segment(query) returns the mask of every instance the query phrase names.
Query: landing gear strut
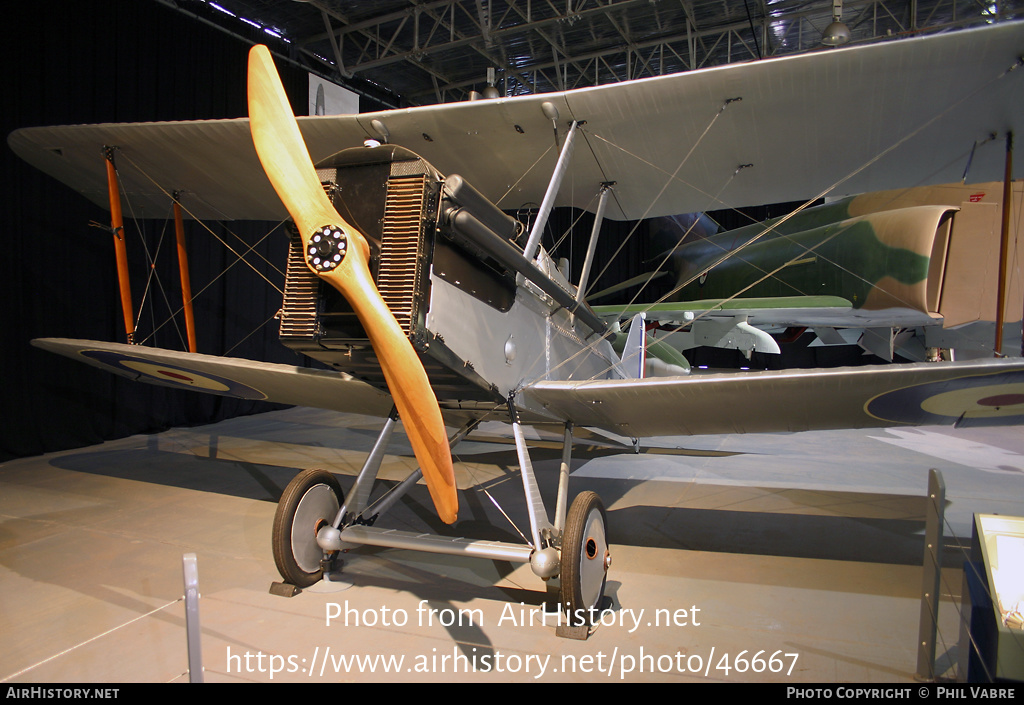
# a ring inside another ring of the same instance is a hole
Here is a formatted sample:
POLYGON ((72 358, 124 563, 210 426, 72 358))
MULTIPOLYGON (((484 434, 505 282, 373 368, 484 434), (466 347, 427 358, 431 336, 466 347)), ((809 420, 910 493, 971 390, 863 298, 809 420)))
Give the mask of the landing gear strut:
MULTIPOLYGON (((530 564, 535 574, 542 579, 559 578, 561 613, 569 615, 569 633, 557 632, 571 638, 585 639, 603 604, 607 572, 611 562, 607 537, 605 508, 596 492, 580 492, 566 512, 571 458, 572 424, 566 425, 553 524, 543 502, 515 407, 510 400, 509 407, 530 523, 531 540, 521 544, 450 537, 380 528, 373 523, 422 477, 418 469, 377 502, 369 500, 397 415, 392 412, 346 499, 334 474, 318 468, 301 472, 287 486, 278 505, 273 528, 273 552, 279 572, 288 584, 303 589, 322 579, 338 552, 359 545, 372 545, 530 564)), ((476 427, 477 421, 470 421, 449 440, 453 447, 476 427)))

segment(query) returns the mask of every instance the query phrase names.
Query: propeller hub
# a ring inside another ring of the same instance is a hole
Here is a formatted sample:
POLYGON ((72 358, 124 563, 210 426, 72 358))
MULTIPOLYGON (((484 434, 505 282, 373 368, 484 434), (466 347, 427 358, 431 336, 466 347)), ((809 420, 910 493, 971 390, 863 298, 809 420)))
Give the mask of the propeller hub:
POLYGON ((345 233, 338 225, 327 225, 316 230, 309 238, 306 254, 309 266, 318 272, 328 272, 339 266, 343 260, 348 248, 348 239, 345 233))

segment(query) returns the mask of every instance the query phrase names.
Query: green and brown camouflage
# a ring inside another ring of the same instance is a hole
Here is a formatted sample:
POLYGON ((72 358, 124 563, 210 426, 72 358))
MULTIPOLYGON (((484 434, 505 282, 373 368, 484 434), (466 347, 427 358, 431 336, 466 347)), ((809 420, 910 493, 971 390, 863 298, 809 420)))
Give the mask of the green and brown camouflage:
POLYGON ((678 248, 680 280, 690 282, 678 293, 684 300, 726 298, 738 294, 743 297, 840 296, 850 301, 855 309, 880 299, 876 285, 881 282, 888 284, 884 291, 888 294, 897 288, 904 293, 884 297, 886 302, 902 303, 920 310, 927 302, 919 289, 926 288, 931 259, 930 246, 934 236, 934 224, 942 220, 946 211, 941 210, 912 215, 927 232, 920 232, 910 247, 898 247, 888 244, 885 234, 871 216, 839 222, 789 234, 759 229, 739 237, 729 233, 678 248), (737 249, 736 253, 721 262, 723 254, 737 249))
MULTIPOLYGON (((994 294, 988 281, 996 278, 1001 184, 943 186, 855 196, 801 211, 795 214, 678 245, 672 257, 678 287, 671 299, 680 302, 757 298, 830 296, 847 300, 855 311, 909 310, 922 314, 921 322, 943 317, 946 327, 976 320, 994 320, 994 294), (954 287, 968 296, 949 296, 954 287), (974 288, 973 293, 961 291, 966 286, 974 288)), ((1020 302, 1020 281, 1009 294, 1009 300, 1020 302)), ((1015 184, 1015 201, 1021 202, 1020 183, 1015 184)), ((1020 271, 1019 264, 1009 263, 1008 271, 1020 271)), ((1022 311, 1012 311, 1018 321, 1022 311)))

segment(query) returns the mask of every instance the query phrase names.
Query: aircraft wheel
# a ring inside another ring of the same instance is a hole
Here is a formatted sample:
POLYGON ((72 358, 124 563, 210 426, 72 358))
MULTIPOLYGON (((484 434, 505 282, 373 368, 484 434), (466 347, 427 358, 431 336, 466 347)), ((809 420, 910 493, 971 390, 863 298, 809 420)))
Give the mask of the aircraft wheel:
POLYGON ((343 494, 340 485, 334 475, 322 469, 308 469, 298 474, 286 487, 278 504, 273 525, 272 545, 275 562, 280 573, 286 582, 299 587, 308 587, 322 578, 321 560, 325 554, 316 541, 316 533, 323 524, 333 522, 343 501, 343 494))
POLYGON ((561 589, 561 600, 570 617, 570 624, 574 626, 589 625, 593 623, 603 598, 610 558, 606 533, 606 520, 605 509, 598 495, 590 490, 577 495, 570 507, 562 540, 560 563, 561 589))

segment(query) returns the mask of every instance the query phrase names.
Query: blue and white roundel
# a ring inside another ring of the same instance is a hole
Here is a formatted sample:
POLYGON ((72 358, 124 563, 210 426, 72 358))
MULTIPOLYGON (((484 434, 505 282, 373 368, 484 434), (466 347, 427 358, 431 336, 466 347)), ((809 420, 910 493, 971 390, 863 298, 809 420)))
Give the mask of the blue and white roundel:
POLYGON ((133 376, 147 378, 141 381, 151 381, 163 385, 254 400, 262 400, 266 398, 265 394, 240 382, 207 373, 200 373, 187 368, 153 361, 119 352, 99 350, 81 350, 80 354, 122 373, 127 372, 133 376))
POLYGON ((865 411, 872 416, 889 422, 934 425, 958 423, 966 425, 985 425, 990 422, 1004 425, 1024 422, 1024 372, 1015 371, 988 375, 982 375, 916 385, 880 394, 865 404, 865 411))

